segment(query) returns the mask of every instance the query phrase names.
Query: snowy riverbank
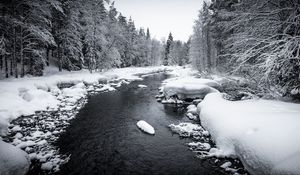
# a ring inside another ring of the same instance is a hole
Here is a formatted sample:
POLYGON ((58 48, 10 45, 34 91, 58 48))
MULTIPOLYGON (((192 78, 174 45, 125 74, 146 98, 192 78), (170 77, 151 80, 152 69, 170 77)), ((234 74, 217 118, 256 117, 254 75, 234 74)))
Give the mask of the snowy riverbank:
POLYGON ((71 72, 48 73, 48 75, 41 77, 1 80, 0 83, 0 95, 1 99, 0 106, 0 130, 3 135, 6 128, 11 120, 15 119, 20 116, 33 115, 36 111, 55 110, 58 108, 60 102, 57 98, 71 97, 71 96, 75 98, 79 96, 83 96, 85 93, 82 86, 97 85, 103 85, 103 89, 98 90, 98 91, 110 89, 108 88, 115 84, 107 83, 121 80, 129 81, 136 80, 141 80, 140 75, 162 72, 172 68, 164 67, 148 67, 146 68, 135 68, 113 69, 103 73, 94 73, 92 74, 87 71, 71 72), (58 88, 63 84, 76 85, 75 87, 64 88, 62 91, 58 88), (63 95, 56 97, 59 92, 63 95))
MULTIPOLYGON (((29 165, 29 160, 37 162, 41 169, 47 171, 58 171, 60 165, 68 161, 68 155, 60 155, 58 150, 52 144, 66 128, 81 108, 87 101, 87 95, 108 91, 114 91, 122 85, 130 83, 131 81, 140 80, 144 77, 152 74, 183 69, 179 67, 162 67, 133 68, 115 69, 102 73, 94 73, 92 74, 87 71, 73 72, 54 72, 51 70, 46 72, 46 76, 40 77, 29 77, 21 79, 14 79, 2 80, 0 83, 0 94, 1 98, 0 107, 0 128, 1 134, 6 142, 10 142, 16 150, 22 149, 26 152, 20 152, 19 156, 23 157, 23 165, 29 165)), ((11 173, 14 165, 10 166, 9 164, 0 169, 7 172, 0 173, 11 173)), ((7 148, 5 142, 1 141, 0 154, 4 153, 7 148)), ((4 154, 11 158, 8 160, 12 162, 17 162, 18 156, 12 156, 4 154)), ((28 167, 23 168, 24 172, 17 173, 21 174, 27 171, 28 167)), ((5 157, 1 157, 0 162, 6 161, 5 157)))
MULTIPOLYGON (((165 81, 158 97, 160 101, 172 103, 184 103, 184 100, 196 99, 192 103, 187 110, 187 117, 192 120, 197 120, 198 116, 202 126, 194 123, 189 123, 171 124, 170 127, 173 132, 177 133, 182 137, 191 137, 196 141, 188 144, 191 150, 195 152, 201 158, 213 157, 220 158, 239 158, 248 171, 252 174, 300 174, 300 137, 298 130, 300 127, 300 104, 290 103, 273 100, 265 100, 257 98, 254 94, 250 94, 236 90, 231 90, 229 94, 223 94, 225 85, 231 84, 229 79, 216 76, 215 80, 199 79, 185 73, 185 76, 180 76, 165 81), (215 143, 215 148, 209 143, 208 136, 209 134, 215 143), (230 101, 227 99, 236 100, 237 96, 240 101, 230 101), (161 99, 162 96, 167 99, 161 99)), ((233 173, 237 171, 231 162, 226 162, 220 166, 228 171, 233 173)))

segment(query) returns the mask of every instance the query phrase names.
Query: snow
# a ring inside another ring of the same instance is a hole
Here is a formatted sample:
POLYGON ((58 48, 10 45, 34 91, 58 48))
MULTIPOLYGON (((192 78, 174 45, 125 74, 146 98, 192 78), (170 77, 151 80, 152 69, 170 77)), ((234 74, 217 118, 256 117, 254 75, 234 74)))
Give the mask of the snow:
POLYGON ((210 154, 221 157, 238 157, 246 168, 251 174, 300 174, 300 135, 298 131, 300 127, 300 104, 289 103, 271 100, 266 100, 258 99, 238 101, 228 101, 222 98, 222 94, 218 93, 212 93, 207 95, 203 101, 198 106, 202 125, 209 131, 218 149, 214 148, 210 149, 210 154))
POLYGON ((187 113, 189 113, 194 114, 194 115, 198 113, 197 108, 195 105, 189 105, 187 108, 187 113))
MULTIPOLYGON (((117 90, 106 82, 110 81, 120 81, 121 84, 136 80, 141 80, 140 76, 155 73, 164 72, 174 69, 171 67, 160 66, 156 67, 136 68, 134 67, 118 69, 112 69, 106 72, 102 72, 90 73, 89 71, 85 70, 74 72, 66 72, 68 71, 58 72, 54 70, 51 66, 45 70, 45 76, 41 77, 27 77, 20 79, 9 78, 9 79, 1 80, 0 85, 0 136, 6 133, 8 124, 13 120, 23 115, 25 116, 34 114, 36 111, 57 110, 61 104, 61 101, 66 102, 68 104, 73 104, 79 99, 87 95, 87 89, 91 91, 90 85, 100 85, 101 88, 97 89, 97 92, 106 91, 112 91, 117 90), (65 83, 75 86, 60 90, 58 87, 65 83)), ((73 107, 68 106, 65 110, 72 110, 73 107)))
POLYGON ((192 150, 197 150, 195 149, 200 150, 210 150, 211 149, 211 145, 209 143, 197 142, 192 142, 187 144, 189 145, 187 146, 191 147, 192 150))
POLYGON ((220 166, 221 168, 225 169, 231 166, 233 164, 230 162, 226 162, 220 166))
POLYGON ((186 113, 186 116, 191 120, 197 120, 197 116, 191 113, 186 113))
POLYGON ((153 134, 155 134, 155 130, 154 129, 151 125, 146 122, 142 120, 138 121, 137 124, 138 128, 139 128, 143 131, 149 134, 155 135, 153 134))
POLYGON ((174 124, 169 125, 170 129, 175 133, 179 134, 179 136, 184 137, 192 137, 204 135, 203 134, 204 129, 198 124, 188 123, 179 123, 178 125, 174 124))
POLYGON ((7 175, 24 175, 28 172, 30 163, 29 162, 29 156, 23 151, 16 147, 4 142, 0 139, 0 174, 7 175))
POLYGON ((168 80, 165 84, 163 88, 163 92, 166 98, 170 98, 172 96, 177 95, 179 99, 183 99, 190 98, 194 99, 197 98, 204 98, 208 93, 219 92, 216 88, 220 89, 220 84, 213 80, 205 79, 201 79, 190 77, 183 77, 185 78, 180 78, 168 80))
POLYGON ((140 88, 147 88, 147 86, 145 85, 140 84, 140 85, 137 86, 140 88))
POLYGON ((300 94, 300 88, 295 88, 293 89, 292 89, 290 93, 293 95, 295 95, 300 94))

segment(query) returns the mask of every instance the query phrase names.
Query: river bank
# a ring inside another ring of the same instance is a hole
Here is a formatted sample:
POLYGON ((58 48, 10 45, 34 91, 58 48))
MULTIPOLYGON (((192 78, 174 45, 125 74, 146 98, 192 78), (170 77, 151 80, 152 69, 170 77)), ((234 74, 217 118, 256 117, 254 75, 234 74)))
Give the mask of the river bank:
MULTIPOLYGON (((233 158, 238 158, 251 174, 299 174, 300 170, 299 160, 300 160, 299 152, 300 142, 297 130, 300 122, 300 107, 298 103, 285 102, 277 100, 270 100, 267 96, 263 96, 255 93, 255 89, 251 88, 245 79, 215 76, 210 79, 201 78, 199 75, 191 75, 174 78, 163 83, 158 100, 166 104, 174 104, 178 105, 187 104, 191 104, 188 108, 187 116, 191 119, 195 119, 199 118, 201 125, 194 125, 183 123, 169 125, 173 132, 177 133, 181 136, 186 136, 200 138, 200 141, 190 144, 192 150, 196 147, 196 154, 200 153, 200 157, 233 158), (214 147, 207 142, 206 135, 207 131, 215 144, 214 147)), ((238 171, 232 162, 229 162, 220 166, 234 173, 238 171)))

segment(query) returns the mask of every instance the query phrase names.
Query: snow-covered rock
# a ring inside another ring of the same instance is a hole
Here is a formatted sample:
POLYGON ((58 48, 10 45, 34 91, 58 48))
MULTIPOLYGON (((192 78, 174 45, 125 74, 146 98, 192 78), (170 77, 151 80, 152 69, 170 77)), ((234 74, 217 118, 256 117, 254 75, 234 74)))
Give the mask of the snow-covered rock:
POLYGON ((206 150, 206 151, 210 149, 211 149, 211 145, 209 143, 197 142, 190 142, 192 143, 188 143, 188 146, 193 150, 206 150))
POLYGON ((191 113, 186 113, 186 116, 191 120, 197 120, 197 115, 195 115, 191 113))
POLYGON ((30 163, 29 161, 29 157, 25 152, 18 148, 2 141, 0 137, 0 174, 3 175, 24 175, 28 172, 30 163))
POLYGON ((215 88, 220 88, 221 86, 216 81, 207 79, 202 79, 194 78, 188 77, 190 78, 182 78, 170 81, 165 84, 163 88, 163 92, 166 98, 170 98, 172 96, 176 95, 180 99, 193 98, 191 99, 200 98, 204 98, 207 94, 215 92, 220 92, 215 88))
POLYGON ((187 108, 187 113, 196 114, 198 114, 197 107, 194 105, 189 105, 187 108))
POLYGON ((180 100, 173 98, 167 98, 169 99, 165 99, 160 102, 163 104, 182 104, 185 103, 181 100, 180 100))
POLYGON ((142 120, 138 121, 137 124, 138 128, 139 128, 143 131, 149 134, 155 135, 153 134, 155 134, 155 130, 154 129, 151 125, 146 122, 142 120))
POLYGON ((218 149, 211 149, 209 153, 219 156, 239 157, 246 169, 252 174, 300 174, 300 136, 299 132, 300 124, 300 104, 289 103, 269 100, 260 100, 228 101, 222 98, 222 94, 217 93, 213 93, 206 96, 204 100, 198 105, 202 125, 209 131, 218 149))
POLYGON ((181 137, 185 137, 198 136, 202 135, 202 134, 204 130, 199 124, 187 123, 181 123, 177 125, 175 124, 173 124, 169 125, 170 129, 175 133, 179 134, 181 137))

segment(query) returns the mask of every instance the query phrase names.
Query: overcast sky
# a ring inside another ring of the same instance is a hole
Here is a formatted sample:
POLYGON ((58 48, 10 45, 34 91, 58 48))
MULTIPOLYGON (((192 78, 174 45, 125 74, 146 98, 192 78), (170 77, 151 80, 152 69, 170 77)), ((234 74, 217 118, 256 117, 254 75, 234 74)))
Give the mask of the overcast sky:
POLYGON ((115 0, 115 5, 118 10, 125 16, 129 18, 131 16, 135 22, 136 27, 143 27, 146 29, 148 26, 152 35, 152 36, 160 40, 162 37, 167 38, 169 32, 172 32, 174 38, 180 40, 186 41, 192 33, 192 28, 195 20, 197 16, 202 4, 202 0, 115 0))

